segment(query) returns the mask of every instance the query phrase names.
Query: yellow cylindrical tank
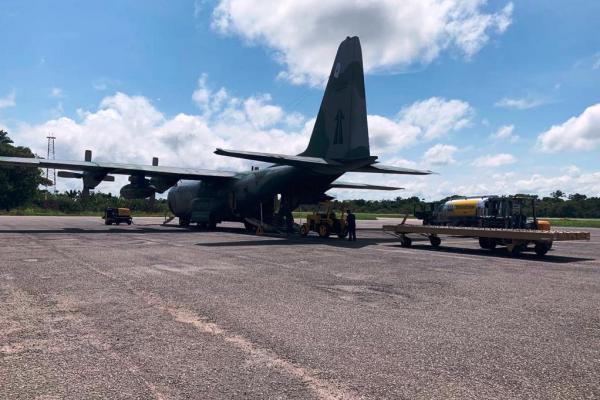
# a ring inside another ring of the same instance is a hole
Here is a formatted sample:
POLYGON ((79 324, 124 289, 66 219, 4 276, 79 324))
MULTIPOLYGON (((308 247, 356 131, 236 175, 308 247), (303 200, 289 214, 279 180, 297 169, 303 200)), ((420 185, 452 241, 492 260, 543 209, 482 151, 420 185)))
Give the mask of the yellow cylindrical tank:
POLYGON ((471 217, 475 217, 481 215, 484 209, 484 198, 472 198, 468 199, 460 199, 450 200, 445 203, 442 207, 442 212, 446 218, 471 217))

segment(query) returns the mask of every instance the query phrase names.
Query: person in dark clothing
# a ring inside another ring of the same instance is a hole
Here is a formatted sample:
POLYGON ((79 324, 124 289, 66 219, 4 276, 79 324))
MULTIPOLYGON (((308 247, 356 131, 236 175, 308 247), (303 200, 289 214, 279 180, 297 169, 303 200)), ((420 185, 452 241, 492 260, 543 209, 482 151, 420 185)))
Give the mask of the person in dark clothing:
POLYGON ((347 214, 346 219, 348 231, 348 240, 351 241, 356 241, 356 216, 350 211, 352 210, 347 210, 347 214))

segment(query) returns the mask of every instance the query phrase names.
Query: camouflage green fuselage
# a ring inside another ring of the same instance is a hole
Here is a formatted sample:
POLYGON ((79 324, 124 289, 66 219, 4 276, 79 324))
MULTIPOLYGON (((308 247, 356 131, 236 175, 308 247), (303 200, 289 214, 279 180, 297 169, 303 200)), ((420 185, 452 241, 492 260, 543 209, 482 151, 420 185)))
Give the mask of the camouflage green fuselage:
POLYGON ((182 181, 168 192, 168 203, 171 210, 177 217, 187 219, 191 222, 243 221, 245 217, 260 218, 262 213, 264 218, 271 216, 275 210, 275 199, 280 194, 284 207, 290 212, 302 203, 313 203, 326 198, 325 192, 330 189, 331 182, 338 178, 343 172, 333 174, 328 170, 326 174, 290 166, 273 166, 263 169, 240 173, 234 180, 224 181, 215 180, 199 181, 182 181))

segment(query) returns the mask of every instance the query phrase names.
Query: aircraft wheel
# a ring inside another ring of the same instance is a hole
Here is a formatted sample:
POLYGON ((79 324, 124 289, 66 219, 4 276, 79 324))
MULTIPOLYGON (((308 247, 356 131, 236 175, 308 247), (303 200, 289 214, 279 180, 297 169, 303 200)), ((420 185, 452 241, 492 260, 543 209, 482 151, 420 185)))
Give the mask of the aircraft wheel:
POLYGON ((305 224, 303 224, 300 229, 300 234, 303 236, 307 236, 309 232, 308 226, 305 224))
POLYGON ((190 219, 186 217, 179 217, 179 226, 189 226, 190 224, 190 219))
POLYGON ((437 236, 431 236, 429 237, 431 246, 436 248, 440 246, 441 242, 441 239, 437 236))
POLYGON ((325 224, 321 224, 319 227, 319 231, 318 232, 320 237, 325 238, 329 237, 330 233, 329 227, 325 224))
POLYGON ((409 237, 405 236, 401 239, 401 246, 404 247, 410 247, 412 245, 412 241, 409 237))

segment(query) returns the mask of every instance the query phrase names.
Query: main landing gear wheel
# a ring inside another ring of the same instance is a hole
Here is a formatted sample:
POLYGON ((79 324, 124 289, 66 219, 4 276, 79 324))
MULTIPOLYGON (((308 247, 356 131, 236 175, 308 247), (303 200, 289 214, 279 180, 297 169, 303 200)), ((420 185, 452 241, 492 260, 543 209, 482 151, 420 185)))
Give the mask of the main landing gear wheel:
POLYGON ((319 226, 319 230, 318 232, 320 237, 325 238, 329 237, 330 233, 328 225, 322 224, 319 226))
POLYGON ((412 240, 408 237, 407 236, 403 236, 401 239, 401 246, 404 247, 410 247, 412 244, 412 240))
POLYGON ((439 247, 441 243, 441 239, 437 236, 430 236, 429 238, 431 246, 435 248, 437 248, 439 247))
POLYGON ((186 227, 190 225, 190 218, 188 217, 179 217, 179 226, 186 227))

